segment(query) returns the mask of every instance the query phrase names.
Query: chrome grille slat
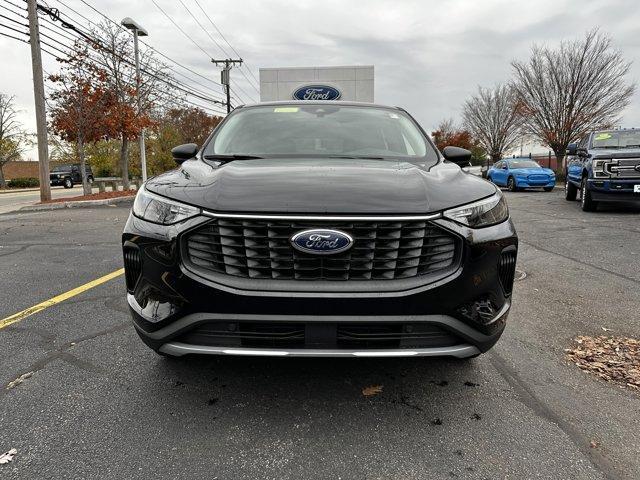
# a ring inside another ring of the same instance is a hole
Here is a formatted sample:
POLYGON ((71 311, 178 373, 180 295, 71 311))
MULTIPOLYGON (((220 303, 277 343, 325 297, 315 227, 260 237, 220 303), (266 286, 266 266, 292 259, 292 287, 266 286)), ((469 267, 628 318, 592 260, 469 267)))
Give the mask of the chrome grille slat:
POLYGON ((185 235, 185 260, 204 273, 222 274, 253 279, 306 280, 389 280, 415 277, 444 271, 453 267, 459 242, 456 236, 425 220, 381 221, 339 221, 265 220, 234 218, 215 218, 185 235), (314 228, 333 228, 346 232, 354 238, 354 246, 348 251, 333 255, 314 255, 300 252, 291 246, 290 239, 296 232, 314 228))

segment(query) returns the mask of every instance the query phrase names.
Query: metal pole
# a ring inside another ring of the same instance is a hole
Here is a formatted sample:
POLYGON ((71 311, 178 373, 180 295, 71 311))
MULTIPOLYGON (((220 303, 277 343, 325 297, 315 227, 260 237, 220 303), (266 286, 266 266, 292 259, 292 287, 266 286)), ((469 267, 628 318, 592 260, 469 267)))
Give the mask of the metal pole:
POLYGON ((37 13, 37 0, 27 0, 27 5, 29 24, 34 94, 36 119, 39 169, 40 197, 41 201, 46 201, 51 200, 51 194, 49 172, 49 164, 45 98, 41 53, 39 37, 39 29, 37 13))
MULTIPOLYGON (((141 82, 139 60, 138 33, 138 29, 133 29, 134 39, 134 51, 135 57, 136 77, 137 97, 138 115, 142 115, 141 94, 140 90, 141 88, 141 82)), ((140 156, 142 176, 143 182, 146 182, 147 178, 145 143, 145 135, 144 128, 142 128, 139 137, 140 156)))
POLYGON ((225 69, 227 73, 227 78, 226 91, 226 95, 227 113, 230 113, 231 109, 230 96, 230 88, 231 90, 230 81, 230 67, 228 63, 227 64, 225 68, 225 69))

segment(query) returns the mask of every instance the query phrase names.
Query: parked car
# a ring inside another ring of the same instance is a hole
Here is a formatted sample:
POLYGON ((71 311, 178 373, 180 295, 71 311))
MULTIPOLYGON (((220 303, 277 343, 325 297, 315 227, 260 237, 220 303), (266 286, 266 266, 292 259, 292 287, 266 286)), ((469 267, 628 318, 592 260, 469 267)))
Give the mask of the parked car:
POLYGON ((576 199, 578 190, 581 190, 581 206, 583 211, 595 211, 599 203, 624 202, 640 204, 640 129, 627 129, 623 130, 605 130, 591 132, 583 137, 579 143, 570 144, 568 148, 565 194, 567 200, 572 201, 576 199))
POLYGON ((518 242, 503 194, 491 183, 462 171, 458 164, 468 166, 471 152, 450 146, 439 152, 416 121, 403 109, 368 104, 308 101, 267 103, 236 108, 216 129, 200 150, 196 144, 181 145, 171 151, 180 168, 152 178, 138 191, 122 237, 127 295, 135 329, 146 344, 161 355, 209 354, 287 356, 342 356, 357 357, 436 356, 473 357, 491 348, 502 334, 510 307, 518 242))
POLYGON ((542 188, 548 192, 552 191, 555 186, 555 174, 552 169, 542 167, 536 162, 528 158, 514 158, 500 160, 492 165, 487 172, 487 179, 500 186, 506 187, 510 191, 516 191, 529 188, 542 188))
POLYGON ((463 171, 477 176, 482 177, 482 166, 470 166, 466 167, 462 167, 463 171))
MULTIPOLYGON (((81 184, 82 180, 80 164, 70 164, 66 165, 58 165, 53 168, 50 173, 50 186, 62 186, 66 189, 72 188, 76 184, 81 184)), ((90 166, 86 164, 86 169, 87 179, 90 184, 93 183, 94 176, 90 166)))

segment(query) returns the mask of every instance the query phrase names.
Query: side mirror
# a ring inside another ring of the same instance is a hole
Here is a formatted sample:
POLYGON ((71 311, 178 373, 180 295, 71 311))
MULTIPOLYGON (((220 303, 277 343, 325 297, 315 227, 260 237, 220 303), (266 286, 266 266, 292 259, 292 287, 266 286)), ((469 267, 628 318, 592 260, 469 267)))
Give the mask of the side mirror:
POLYGON ((192 143, 188 143, 190 144, 185 144, 174 147, 171 151, 173 159, 178 165, 182 164, 184 161, 195 157, 199 149, 198 145, 192 143))
POLYGON ((461 167, 467 167, 471 165, 471 161, 470 163, 472 153, 468 150, 462 148, 451 146, 447 146, 441 151, 446 160, 455 163, 461 167))
POLYGON ((567 146, 566 154, 571 156, 575 156, 577 153, 577 143, 572 143, 567 146))
POLYGON ((503 165, 501 167, 502 170, 506 170, 508 169, 508 165, 505 163, 503 163, 503 165))

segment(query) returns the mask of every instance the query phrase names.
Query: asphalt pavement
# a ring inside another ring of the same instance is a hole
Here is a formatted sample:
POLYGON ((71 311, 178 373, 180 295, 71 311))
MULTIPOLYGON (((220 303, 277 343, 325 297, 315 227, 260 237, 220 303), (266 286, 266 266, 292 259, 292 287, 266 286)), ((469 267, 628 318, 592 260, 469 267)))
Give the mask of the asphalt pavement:
MULTIPOLYGON (((583 214, 577 202, 567 203, 558 191, 506 194, 521 239, 518 267, 527 276, 516 283, 513 306, 506 332, 493 350, 469 362, 449 359, 326 359, 195 357, 172 360, 157 356, 139 341, 128 318, 122 275, 0 330, 0 453, 17 448, 13 462, 0 466, 0 479, 187 478, 250 479, 430 479, 453 478, 486 479, 640 479, 640 396, 591 376, 565 361, 564 351, 577 335, 611 334, 638 337, 640 330, 640 212, 631 209, 583 214), (382 386, 381 393, 367 397, 361 391, 368 386, 382 386), (26 373, 23 381, 7 390, 8 384, 26 373)), ((0 215, 0 318, 4 318, 122 267, 119 238, 129 210, 125 207, 92 208, 0 215)))
MULTIPOLYGON (((39 191, 27 190, 29 191, 18 191, 12 192, 4 192, 0 194, 0 213, 5 213, 20 209, 21 207, 34 204, 40 201, 40 195, 39 191)), ((57 198, 78 196, 83 194, 82 186, 77 186, 70 189, 64 189, 64 187, 51 187, 52 198, 57 198)))

